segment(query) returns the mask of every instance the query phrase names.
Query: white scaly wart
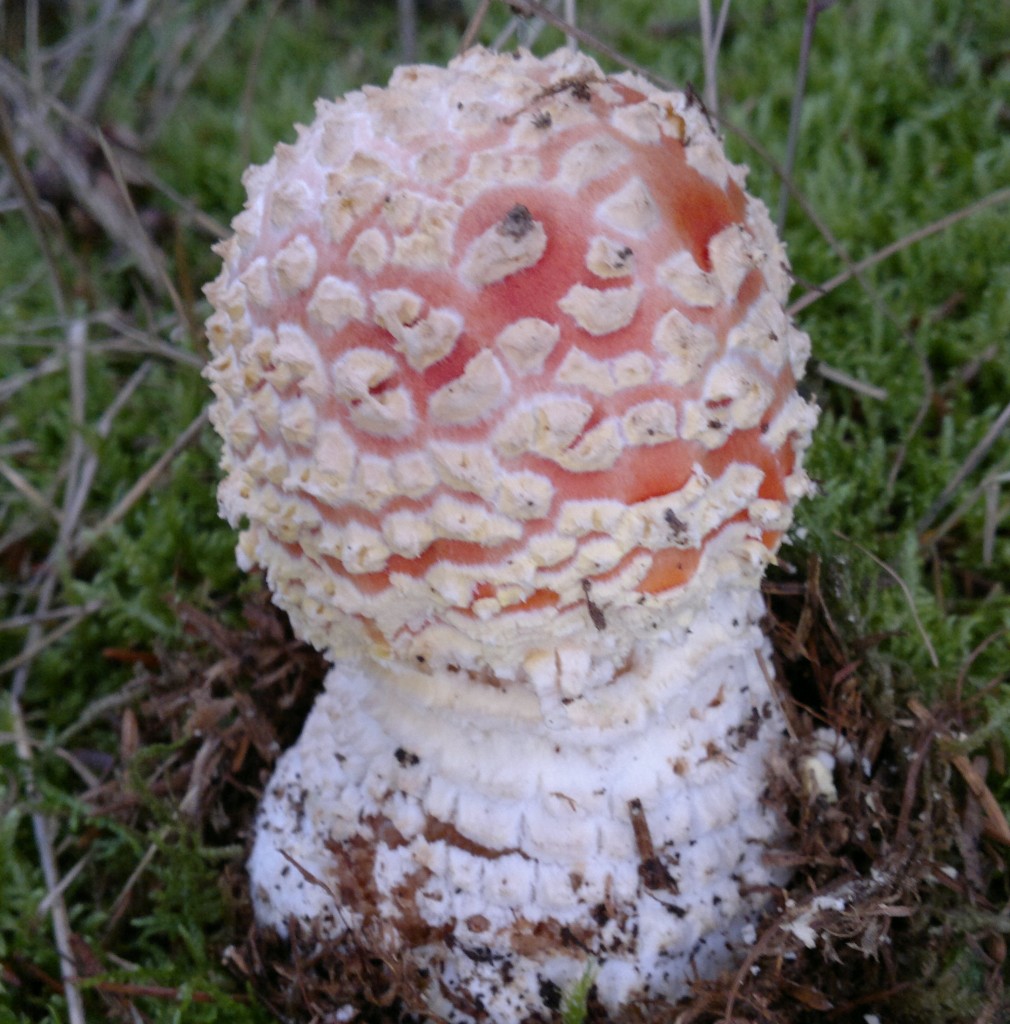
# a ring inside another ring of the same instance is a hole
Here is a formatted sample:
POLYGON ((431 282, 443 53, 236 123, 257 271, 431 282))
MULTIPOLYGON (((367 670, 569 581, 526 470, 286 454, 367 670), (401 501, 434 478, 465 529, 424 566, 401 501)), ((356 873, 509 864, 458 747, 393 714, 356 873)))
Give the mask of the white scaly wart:
POLYGON ((318 106, 315 121, 244 178, 249 200, 220 249, 225 268, 209 288, 214 423, 224 440, 221 511, 242 532, 238 552, 242 567, 260 566, 298 634, 327 654, 334 666, 297 745, 283 756, 264 796, 249 867, 257 920, 285 935, 291 923, 409 959, 427 972, 430 1009, 451 1020, 509 1022, 548 1012, 594 961, 599 998, 612 1010, 639 996, 678 997, 690 982, 740 958, 777 875, 765 858, 783 834, 778 810, 764 802, 768 762, 784 744, 784 721, 768 681, 769 646, 760 629, 760 580, 810 483, 801 466, 817 411, 795 392, 810 346, 782 310, 792 279, 764 204, 744 192, 745 169, 729 163, 698 101, 628 74, 606 77, 590 58, 564 49, 546 58, 473 49, 447 67, 400 67, 386 89, 370 87, 318 106))

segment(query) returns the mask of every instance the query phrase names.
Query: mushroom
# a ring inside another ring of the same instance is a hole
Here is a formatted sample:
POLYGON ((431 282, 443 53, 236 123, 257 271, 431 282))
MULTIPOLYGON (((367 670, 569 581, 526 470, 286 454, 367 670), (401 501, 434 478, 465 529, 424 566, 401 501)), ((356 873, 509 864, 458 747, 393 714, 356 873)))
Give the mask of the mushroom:
POLYGON ((244 524, 237 552, 242 567, 260 566, 296 631, 334 664, 297 745, 282 757, 263 797, 249 868, 257 920, 285 935, 293 925, 412 962, 428 976, 428 1005, 447 1020, 512 1022, 544 1011, 594 963, 598 995, 611 1011, 641 995, 673 998, 741 956, 778 874, 765 855, 784 835, 779 811, 763 800, 769 763, 784 744, 784 720, 769 682, 759 582, 810 483, 801 466, 817 410, 795 392, 810 346, 782 309, 792 279, 765 206, 744 191, 745 169, 729 163, 699 101, 628 74, 606 76, 589 57, 563 49, 545 58, 472 49, 447 67, 400 67, 389 85, 318 103, 314 122, 243 178, 249 199, 219 251, 225 268, 209 288, 213 421, 224 442, 220 508, 232 525, 244 524))

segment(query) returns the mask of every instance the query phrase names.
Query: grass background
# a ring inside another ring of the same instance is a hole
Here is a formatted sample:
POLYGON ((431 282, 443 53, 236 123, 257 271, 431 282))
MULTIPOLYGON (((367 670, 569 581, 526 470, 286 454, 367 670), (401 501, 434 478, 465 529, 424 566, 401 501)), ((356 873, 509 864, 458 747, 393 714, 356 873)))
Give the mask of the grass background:
MULTIPOLYGON (((228 800, 254 800, 257 776, 234 748, 208 748, 206 734, 235 728, 238 697, 203 729, 170 696, 194 678, 217 700, 206 673, 227 659, 236 694, 254 692, 257 668, 290 642, 252 612, 261 583, 236 571, 231 530, 216 517, 217 443, 205 421, 201 286, 217 272, 210 244, 242 204, 241 171, 312 116, 312 100, 385 79, 402 54, 395 5, 347 2, 73 2, 2 6, 0 230, 0 661, 6 695, 0 707, 0 1021, 69 1020, 52 920, 62 909, 89 1020, 270 1021, 256 993, 255 974, 221 958, 246 926, 240 870, 244 835, 228 833, 228 800), (187 804, 200 752, 214 763, 214 797, 187 804), (252 628, 262 659, 243 662, 234 649, 252 628)), ((864 699, 867 722, 914 717, 909 699, 934 723, 929 785, 955 821, 980 820, 950 844, 944 869, 977 877, 960 918, 921 886, 911 900, 927 935, 953 933, 933 964, 944 985, 919 998, 866 1000, 842 1014, 802 1003, 789 1020, 851 1020, 999 1022, 1010 909, 999 806, 1010 806, 1006 769, 1010 650, 1010 429, 1010 10, 1005 3, 848 0, 824 5, 814 23, 798 0, 742 0, 732 7, 718 60, 719 108, 732 157, 751 166, 750 189, 778 209, 805 26, 814 25, 784 232, 797 281, 798 320, 813 338, 815 361, 807 382, 824 410, 809 465, 822 494, 805 505, 776 583, 783 593, 817 573, 818 591, 864 699), (815 287, 930 225, 938 229, 822 295, 815 287)), ((661 78, 704 88, 703 50, 694 2, 583 2, 578 25, 661 78)), ((417 58, 440 63, 451 57, 477 4, 466 0, 428 0, 419 7, 417 58)), ((783 605, 776 624, 805 656, 803 622, 783 605)), ((509 22, 510 11, 492 3, 479 37, 486 44, 509 22)), ((890 952, 905 985, 915 959, 890 952)), ((548 28, 535 44, 544 53, 563 38, 548 28)))

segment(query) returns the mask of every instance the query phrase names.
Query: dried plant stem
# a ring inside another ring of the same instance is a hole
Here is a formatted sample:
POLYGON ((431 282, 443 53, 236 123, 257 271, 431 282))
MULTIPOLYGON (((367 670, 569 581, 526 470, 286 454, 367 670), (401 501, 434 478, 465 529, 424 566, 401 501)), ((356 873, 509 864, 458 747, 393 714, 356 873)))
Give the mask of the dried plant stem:
MULTIPOLYGON (((70 321, 67 333, 67 361, 70 384, 70 403, 73 432, 69 442, 65 476, 64 501, 57 539, 39 577, 34 618, 28 629, 25 644, 20 655, 0 667, 0 674, 14 671, 10 702, 18 756, 25 766, 27 791, 33 802, 39 798, 32 770, 32 747, 21 703, 31 663, 40 651, 76 626, 88 613, 83 609, 79 616, 70 618, 48 634, 43 634, 41 617, 48 612, 56 590, 59 565, 69 550, 79 513, 77 493, 85 450, 83 434, 86 400, 85 354, 88 328, 82 319, 70 321)), ((64 896, 64 885, 59 876, 53 844, 53 821, 39 810, 32 814, 34 839, 47 890, 46 903, 59 958, 69 1024, 85 1024, 83 1000, 76 980, 77 970, 73 952, 71 931, 64 896)))
POLYGON ((180 453, 194 441, 208 421, 208 409, 204 410, 194 418, 173 443, 135 483, 120 500, 94 528, 87 531, 79 539, 73 550, 74 557, 80 557, 102 536, 122 519, 144 495, 180 453))
POLYGON ((30 627, 34 622, 45 623, 79 616, 83 613, 90 614, 101 607, 101 601, 94 601, 82 606, 68 606, 52 609, 44 613, 33 613, 14 616, 0 621, 0 631, 13 631, 30 627))
POLYGON ((133 890, 140 878, 150 865, 158 851, 158 843, 151 843, 132 871, 113 903, 106 929, 106 935, 116 926, 128 907, 133 890))
MULTIPOLYGON (((149 374, 153 365, 148 359, 135 371, 123 386, 103 414, 95 428, 95 434, 101 440, 107 439, 117 415, 125 406, 149 374)), ((100 460, 98 452, 92 450, 88 454, 83 464, 71 511, 75 520, 79 520, 84 508, 98 469, 100 460)))
POLYGON ((466 27, 457 50, 457 54, 461 54, 474 45, 491 6, 492 0, 480 0, 478 6, 466 27))
POLYGON ((166 270, 161 251, 154 247, 142 224, 138 215, 119 163, 100 128, 95 134, 118 189, 119 195, 128 217, 134 227, 137 237, 142 237, 155 254, 152 265, 159 278, 160 288, 170 299, 179 322, 187 325, 193 334, 193 328, 186 309, 166 270))
POLYGON ((62 899, 64 893, 90 862, 90 854, 85 854, 60 879, 56 887, 49 890, 37 907, 37 913, 42 914, 50 913, 55 902, 62 899))
POLYGON ((713 114, 717 114, 719 105, 718 86, 718 56, 728 17, 730 0, 723 0, 716 22, 713 24, 711 0, 699 0, 699 9, 704 76, 703 99, 707 109, 713 114))
MULTIPOLYGON (((86 399, 85 355, 86 339, 86 322, 75 318, 68 327, 66 344, 69 381, 72 431, 63 473, 65 478, 63 507, 59 515, 59 529, 56 541, 36 579, 37 594, 35 608, 36 617, 29 628, 22 654, 0 668, 7 671, 16 670, 12 691, 14 699, 19 701, 27 681, 27 670, 37 653, 51 642, 52 634, 43 643, 41 622, 37 617, 48 612, 55 590, 58 568, 69 549, 78 519, 76 490, 85 450, 83 434, 86 399)), ((66 623, 53 633, 67 628, 66 623)))
POLYGON ((37 149, 58 169, 76 201, 103 229, 109 237, 124 246, 132 255, 140 272, 149 283, 160 292, 164 291, 165 276, 160 253, 136 218, 116 197, 94 187, 91 171, 81 156, 47 123, 44 112, 32 103, 27 92, 27 85, 9 64, 0 60, 0 90, 13 105, 20 125, 37 149))
MULTIPOLYGON (((72 935, 56 862, 52 839, 53 823, 48 816, 37 810, 32 815, 33 832, 46 887, 48 907, 56 949, 58 953, 69 1024, 86 1024, 82 995, 76 980, 77 972, 72 946, 72 935)), ((16 740, 15 745, 18 756, 26 768, 28 794, 33 803, 38 797, 31 769, 31 745, 20 701, 16 693, 11 693, 10 706, 16 740)))
POLYGON ((987 481, 984 487, 985 513, 982 555, 982 562, 985 567, 991 567, 995 554, 995 545, 997 525, 1000 519, 999 499, 1001 486, 1010 481, 1010 474, 1004 474, 987 481))
POLYGON ((159 68, 160 86, 148 106, 149 125, 142 135, 145 148, 156 139, 170 115, 179 103, 200 70, 226 35, 237 17, 247 5, 250 0, 229 0, 226 4, 212 5, 211 10, 216 11, 216 17, 210 25, 198 26, 198 41, 194 47, 195 52, 187 64, 178 61, 174 66, 167 60, 162 62, 163 67, 159 68))
POLYGON ((978 465, 993 446, 1001 434, 1010 423, 1010 403, 1008 403, 975 447, 969 454, 939 495, 916 524, 917 533, 922 534, 932 525, 940 511, 945 507, 966 478, 978 465))
POLYGON ((824 379, 840 385, 855 392, 876 400, 883 401, 887 399, 888 395, 887 389, 859 380, 844 372, 819 361, 811 369, 824 379))
POLYGON ((788 307, 789 316, 794 316, 850 280, 879 263, 921 241, 946 230, 963 220, 987 209, 1010 201, 1010 187, 997 190, 970 205, 945 216, 893 242, 867 257, 850 265, 843 271, 809 291, 788 307))
MULTIPOLYGON (((808 0, 804 22, 796 80, 792 100, 787 142, 787 150, 784 166, 785 175, 791 178, 795 163, 801 123, 802 108, 804 100, 814 33, 817 20, 820 14, 832 6, 835 0, 808 0)), ((789 192, 783 183, 780 192, 777 220, 778 231, 782 233, 785 223, 789 200, 789 192)))
POLYGON ((7 400, 27 385, 33 382, 60 370, 63 365, 64 359, 62 353, 48 357, 22 373, 14 375, 0 381, 0 403, 7 400))
POLYGON ((90 702, 76 719, 57 735, 54 742, 57 747, 64 747, 75 736, 103 717, 131 704, 147 693, 147 682, 140 677, 126 683, 118 690, 90 702))
POLYGON ((116 7, 99 15, 94 28, 98 28, 94 47, 95 57, 90 72, 78 91, 74 107, 75 113, 83 119, 91 119, 97 114, 120 65, 120 60, 146 17, 151 0, 135 0, 130 6, 116 7))
POLYGON ((39 0, 28 0, 25 9, 25 34, 24 43, 28 76, 34 91, 38 91, 42 86, 42 70, 40 56, 40 36, 39 29, 40 21, 39 0))
POLYGON ((243 88, 239 106, 241 129, 239 134, 241 159, 240 163, 244 166, 250 164, 252 147, 251 128, 256 88, 264 50, 274 22, 284 0, 273 0, 268 10, 265 14, 255 39, 253 50, 247 62, 243 88))
MULTIPOLYGON (((671 90, 676 88, 673 84, 655 75, 642 65, 632 61, 591 33, 573 24, 568 23, 548 8, 535 0, 503 0, 511 10, 521 17, 535 17, 569 35, 577 42, 612 61, 619 66, 648 78, 662 88, 671 90)), ((507 38, 507 33, 502 33, 497 39, 507 38)), ((496 40, 492 48, 502 44, 496 40)))
MULTIPOLYGON (((34 639, 23 647, 20 653, 0 664, 0 678, 11 672, 27 668, 38 655, 60 639, 74 630, 90 614, 99 606, 89 605, 77 610, 77 613, 46 634, 42 634, 41 630, 35 631, 34 639)), ((48 610, 39 615, 30 616, 31 625, 45 621, 48 610)))
MULTIPOLYGON (((564 0, 564 4, 563 8, 565 21, 568 26, 574 26, 577 22, 576 0, 564 0)), ((571 49, 577 49, 577 40, 570 32, 566 31, 565 38, 567 47, 571 49)))
POLYGON ((400 54, 402 63, 412 63, 416 60, 417 52, 417 19, 416 0, 397 0, 399 33, 400 39, 400 54))
POLYGON ((863 545, 839 531, 833 531, 835 536, 856 548, 869 558, 895 581, 904 595, 911 614, 928 653, 932 664, 935 668, 939 668, 939 660, 934 646, 925 629, 915 604, 914 598, 907 583, 894 569, 863 545))
POLYGON ((61 512, 53 503, 16 469, 4 461, 0 459, 0 475, 31 505, 40 511, 48 518, 52 519, 58 525, 61 520, 61 512))
POLYGON ((6 103, 0 101, 0 157, 7 165, 16 189, 21 198, 20 209, 23 213, 42 254, 50 282, 50 286, 56 310, 61 319, 66 316, 68 290, 51 244, 41 211, 41 204, 33 180, 24 165, 15 143, 14 129, 6 103))

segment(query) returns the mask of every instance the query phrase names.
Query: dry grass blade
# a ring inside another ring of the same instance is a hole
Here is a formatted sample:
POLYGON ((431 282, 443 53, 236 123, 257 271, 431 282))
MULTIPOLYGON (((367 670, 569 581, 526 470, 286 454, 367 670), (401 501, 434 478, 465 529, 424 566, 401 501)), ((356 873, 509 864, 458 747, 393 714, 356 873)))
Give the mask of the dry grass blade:
POLYGON ((795 316, 834 290, 881 262, 936 234, 947 230, 956 224, 984 210, 1010 202, 1010 188, 1003 188, 960 210, 955 211, 909 234, 859 261, 851 263, 845 270, 809 291, 790 305, 788 311, 791 316, 795 316))
MULTIPOLYGON (((62 472, 65 483, 62 510, 59 514, 59 528, 56 541, 35 579, 36 595, 35 611, 37 615, 44 615, 49 609, 57 585, 57 570, 70 548, 77 525, 78 505, 76 496, 85 449, 83 434, 86 397, 86 381, 84 359, 86 343, 86 322, 75 318, 68 324, 66 347, 70 397, 70 415, 72 428, 62 472)), ((22 654, 11 660, 7 671, 15 670, 12 692, 16 700, 20 700, 27 678, 26 671, 34 658, 52 640, 43 640, 40 621, 34 621, 29 629, 22 654)), ((66 632, 68 623, 58 628, 66 632)))
MULTIPOLYGON (((177 47, 174 54, 168 47, 164 49, 165 59, 160 62, 158 68, 159 84, 145 111, 149 119, 149 126, 143 134, 144 148, 148 147, 159 135, 164 124, 190 87, 196 76, 226 36, 238 16, 248 4, 249 0, 229 0, 225 5, 216 8, 213 22, 209 25, 193 26, 194 31, 190 33, 179 32, 178 40, 196 38, 194 52, 187 63, 182 63, 177 47)), ((166 5, 166 13, 170 13, 170 6, 166 5)))
POLYGON ((62 353, 46 358, 24 372, 0 381, 0 402, 6 401, 21 389, 38 380, 62 369, 64 362, 64 357, 62 353))
POLYGON ((93 601, 81 606, 70 606, 52 609, 44 613, 34 613, 15 616, 0 620, 0 631, 13 631, 27 628, 36 623, 46 623, 75 617, 83 613, 91 614, 101 607, 101 601, 93 601))
MULTIPOLYGON (((762 143, 738 124, 718 116, 719 124, 753 150, 781 181, 791 197, 801 208, 804 214, 835 255, 848 269, 849 275, 857 280, 871 304, 898 332, 905 339, 916 356, 926 386, 923 407, 928 404, 934 391, 931 368, 909 331, 892 310, 879 291, 867 279, 862 268, 853 263, 846 248, 782 166, 762 143)), ((787 308, 788 315, 793 318, 798 311, 796 302, 787 308)))
POLYGON ((37 912, 42 915, 49 915, 55 901, 63 899, 64 894, 89 863, 90 858, 86 856, 79 860, 63 875, 55 889, 50 890, 38 905, 37 912))
POLYGON ((1010 483, 1010 474, 1001 474, 986 482, 984 486, 985 498, 985 520, 983 540, 983 565, 989 568, 993 563, 995 554, 996 536, 998 524, 1007 514, 1005 509, 1001 512, 999 505, 1000 490, 1003 484, 1010 483))
POLYGON ((56 736, 55 742, 58 747, 66 746, 70 741, 102 718, 136 702, 147 693, 147 681, 143 679, 134 679, 118 690, 102 698, 91 701, 77 718, 56 736))
MULTIPOLYGON (((125 383, 113 401, 105 411, 95 427, 95 434, 100 441, 108 437, 116 418, 148 376, 154 364, 148 360, 140 366, 125 383)), ((78 521, 83 512, 99 467, 100 458, 97 451, 90 451, 86 457, 81 470, 73 502, 70 507, 70 514, 74 522, 78 521)))
POLYGON ((400 41, 400 57, 402 62, 406 64, 415 62, 417 55, 417 17, 416 0, 397 0, 399 33, 400 41))
POLYGON ((64 467, 63 476, 65 480, 63 514, 58 537, 57 549, 61 554, 69 549, 72 536, 76 529, 83 504, 81 493, 83 465, 87 448, 84 434, 86 422, 87 386, 86 358, 88 335, 86 322, 76 317, 69 324, 66 336, 67 365, 70 400, 70 424, 71 430, 69 448, 64 467))
POLYGON ((935 648, 926 631, 918 612, 913 595, 907 583, 893 568, 864 546, 836 530, 835 535, 846 543, 855 547, 870 559, 898 584, 907 602, 911 614, 934 667, 939 668, 939 660, 935 648))
MULTIPOLYGON (((37 656, 74 630, 91 614, 101 606, 92 604, 83 607, 48 633, 35 635, 25 646, 19 654, 0 664, 0 677, 28 666, 37 656)), ((44 616, 30 616, 30 626, 45 620, 44 616)))
POLYGON ((491 6, 493 0, 481 0, 463 32, 456 54, 461 54, 474 45, 478 37, 491 6))
MULTIPOLYGON (((791 179, 793 174, 801 124, 802 105, 805 96, 814 32, 819 15, 832 6, 836 0, 808 0, 800 48, 800 52, 795 85, 792 100, 786 154, 784 165, 785 178, 791 179)), ((778 229, 781 233, 785 224, 789 200, 789 192, 784 183, 784 178, 779 197, 778 213, 776 221, 778 229)))
POLYGON ((994 421, 984 436, 972 450, 939 495, 916 524, 917 533, 923 534, 930 527, 939 513, 947 504, 966 478, 981 462, 1010 423, 1010 403, 1008 403, 994 421))
POLYGON ((130 874, 113 903, 105 930, 107 935, 115 928, 127 909, 134 889, 137 883, 150 866, 158 851, 158 843, 151 843, 130 874))
POLYGON ((4 461, 0 459, 0 473, 7 481, 28 503, 38 510, 47 518, 59 525, 62 519, 62 515, 59 509, 42 493, 27 480, 21 473, 4 461))
MULTIPOLYGON (((94 187, 92 172, 75 148, 68 144, 67 140, 49 125, 44 114, 45 105, 39 107, 31 100, 27 84, 9 64, 0 61, 0 89, 14 109, 17 122, 41 154, 49 160, 61 176, 78 204, 99 224, 109 237, 123 246, 131 255, 146 281, 159 292, 164 292, 166 279, 162 256, 134 214, 119 196, 114 196, 94 187)), ((97 142, 100 133, 91 132, 97 142)))
POLYGON ((593 34, 573 24, 569 24, 547 7, 535 0, 502 0, 512 10, 522 17, 535 17, 569 35, 579 43, 613 61, 620 66, 648 78, 663 88, 674 89, 672 84, 656 76, 643 66, 631 60, 593 34))
POLYGON ((699 0, 699 9, 701 28, 701 39, 704 73, 703 99, 707 108, 713 115, 717 114, 719 106, 718 83, 718 56, 728 19, 730 0, 723 0, 716 21, 713 25, 711 0, 699 0))
POLYGON ((998 499, 1002 485, 1010 482, 1010 472, 1006 471, 1007 460, 1003 459, 996 471, 988 475, 980 484, 973 488, 955 508, 940 524, 920 535, 920 544, 924 547, 932 547, 963 521, 967 513, 981 498, 985 504, 985 519, 983 533, 983 564, 988 565, 993 553, 996 529, 1001 518, 1006 515, 1006 510, 1000 512, 998 499))
MULTIPOLYGON (((121 202, 136 231, 151 244, 138 215, 119 163, 103 132, 99 128, 95 135, 116 184, 121 202)), ((188 312, 170 278, 161 255, 160 250, 156 250, 159 258, 154 261, 154 265, 159 275, 161 288, 170 299, 180 323, 187 325, 191 335, 199 332, 191 322, 188 312)))
MULTIPOLYGON (((59 958, 69 1024, 86 1024, 83 1000, 76 978, 77 971, 68 912, 63 897, 52 837, 53 824, 50 818, 38 811, 32 813, 33 832, 46 887, 54 939, 59 958)), ((15 733, 15 744, 18 755, 26 770, 26 783, 30 798, 38 798, 31 768, 32 756, 30 739, 18 693, 12 688, 10 699, 10 711, 15 733)))
POLYGON ((889 395, 887 389, 860 380, 842 371, 817 361, 812 370, 824 379, 875 400, 885 401, 889 395))
POLYGON ((78 117, 85 120, 93 118, 98 112, 130 43, 142 25, 150 7, 150 0, 135 0, 131 5, 122 7, 106 5, 92 29, 96 29, 96 57, 89 73, 78 91, 74 106, 74 110, 78 117))
MULTIPOLYGON (((202 369, 205 360, 200 354, 162 340, 149 330, 145 330, 127 320, 119 313, 112 311, 94 316, 94 324, 103 326, 113 333, 114 337, 94 342, 92 352, 112 352, 140 354, 198 370, 202 369)), ((165 323, 156 323, 153 328, 168 331, 175 327, 175 320, 165 323)))
MULTIPOLYGON (((514 36, 517 44, 528 49, 533 46, 548 21, 538 15, 533 17, 526 16, 514 6, 510 4, 510 8, 515 12, 515 16, 511 18, 505 27, 495 38, 491 45, 492 50, 502 50, 514 36)), ((567 12, 563 17, 557 16, 557 9, 561 4, 561 0, 548 0, 546 8, 555 19, 555 27, 561 28, 574 26, 574 19, 569 22, 567 12)), ((573 40, 571 33, 566 31, 566 39, 573 40)), ((569 42, 569 46, 574 46, 574 42, 569 42)))
MULTIPOLYGON (((42 212, 40 200, 33 181, 25 166, 15 143, 14 130, 7 103, 0 102, 0 153, 10 172, 15 186, 21 197, 20 208, 27 220, 44 259, 51 285, 51 290, 58 315, 62 318, 66 316, 68 290, 52 245, 42 212)), ((5 73, 4 62, 0 61, 0 73, 5 73)))
POLYGON ((124 517, 148 491, 179 454, 197 438, 208 421, 208 410, 204 409, 191 422, 173 443, 137 481, 96 526, 88 530, 79 539, 73 550, 74 557, 79 557, 124 517))

